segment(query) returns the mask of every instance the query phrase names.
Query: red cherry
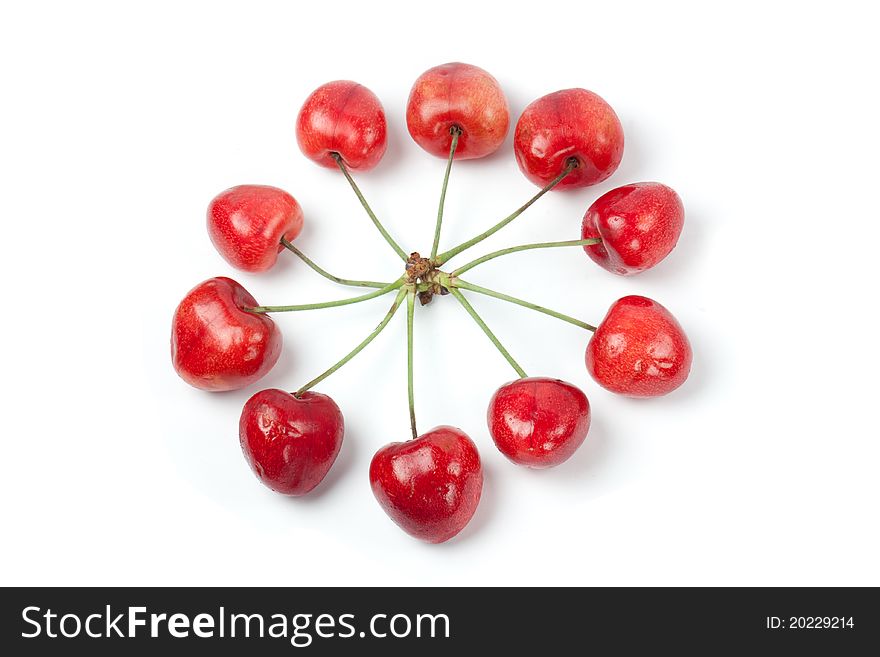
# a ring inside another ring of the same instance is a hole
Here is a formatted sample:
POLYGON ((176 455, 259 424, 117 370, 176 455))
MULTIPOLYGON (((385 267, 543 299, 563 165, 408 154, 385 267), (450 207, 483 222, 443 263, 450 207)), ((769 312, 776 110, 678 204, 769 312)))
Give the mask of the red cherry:
POLYGON ((355 170, 369 170, 376 166, 384 155, 387 146, 386 121, 384 110, 378 98, 366 87, 351 81, 335 81, 322 85, 307 98, 298 115, 296 123, 296 133, 299 146, 304 155, 324 167, 337 169, 337 164, 331 154, 338 153, 349 168, 355 170))
POLYGON ((617 168, 622 158, 624 143, 623 129, 615 112, 603 99, 594 93, 583 89, 575 88, 555 92, 539 98, 526 107, 515 126, 514 149, 519 167, 529 180, 543 188, 565 169, 569 158, 575 157, 579 165, 558 184, 557 189, 583 187, 596 184, 608 178, 617 168))
POLYGON ((320 393, 306 392, 299 397, 278 389, 267 389, 254 394, 243 407, 239 427, 240 442, 245 458, 261 482, 272 490, 286 495, 297 496, 307 494, 322 481, 335 461, 342 445, 344 430, 344 420, 339 408, 331 398, 320 393))
POLYGON ((438 157, 448 158, 452 137, 450 130, 455 126, 461 130, 454 159, 472 159, 487 156, 499 148, 507 135, 510 120, 507 101, 497 80, 485 70, 472 65, 457 62, 445 64, 429 69, 416 80, 409 95, 406 117, 408 130, 413 139, 426 151, 438 157))
POLYGON ((249 272, 261 272, 270 269, 275 263, 279 252, 284 248, 280 243, 282 236, 290 242, 297 237, 303 226, 303 213, 297 201, 285 191, 275 187, 259 185, 241 185, 226 190, 215 197, 208 206, 207 225, 210 239, 221 255, 234 267, 249 272))
POLYGON ((557 465, 567 460, 583 442, 589 430, 591 417, 588 399, 582 391, 573 385, 557 379, 539 377, 523 378, 501 386, 495 393, 490 401, 487 416, 490 434, 501 452, 514 463, 535 468, 545 468, 557 465))
POLYGON ((666 257, 674 248, 679 238, 684 222, 684 210, 681 200, 675 191, 666 185, 654 181, 627 185, 611 190, 597 199, 588 209, 583 219, 582 239, 601 238, 603 243, 583 247, 590 258, 609 271, 622 275, 632 275, 653 267, 666 257))
POLYGON ((380 505, 396 524, 412 536, 431 543, 441 543, 458 534, 467 524, 475 512, 481 495, 483 477, 480 458, 476 447, 469 437, 459 429, 448 426, 439 426, 413 440, 402 443, 392 443, 379 450, 372 459, 369 476, 373 492, 380 505))
POLYGON ((672 314, 659 303, 643 296, 627 296, 614 303, 588 343, 586 354, 586 366, 593 378, 603 387, 613 392, 632 397, 651 397, 665 395, 682 385, 688 377, 692 362, 692 350, 684 331, 672 314))
POLYGON ((272 319, 266 315, 247 312, 244 308, 258 306, 254 298, 237 282, 225 277, 217 277, 206 280, 191 290, 178 305, 173 317, 171 343, 172 362, 177 373, 190 385, 204 390, 221 391, 240 389, 259 380, 274 366, 281 352, 282 336, 272 319))

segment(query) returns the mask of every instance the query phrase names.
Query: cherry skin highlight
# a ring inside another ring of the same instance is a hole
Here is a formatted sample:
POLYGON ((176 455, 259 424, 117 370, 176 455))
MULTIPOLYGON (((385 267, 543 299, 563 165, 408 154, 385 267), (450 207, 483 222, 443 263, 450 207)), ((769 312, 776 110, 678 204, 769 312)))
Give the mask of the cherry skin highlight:
POLYGON ((502 144, 508 132, 510 120, 507 100, 497 80, 485 70, 469 64, 454 62, 431 68, 420 76, 413 85, 408 100, 406 118, 409 133, 419 146, 431 154, 448 159, 452 139, 451 128, 457 128, 461 131, 454 158, 464 160, 484 157, 496 151, 502 144))
POLYGON ((264 185, 240 185, 221 192, 209 204, 207 212, 207 226, 210 239, 219 252, 229 264, 241 270, 249 272, 261 272, 270 269, 275 263, 279 252, 284 248, 280 242, 282 237, 289 241, 294 240, 301 231, 303 223, 303 213, 298 203, 290 194, 278 188, 264 185))
POLYGON ((557 379, 541 377, 528 377, 502 385, 494 394, 490 401, 487 416, 489 431, 499 450, 514 463, 534 468, 546 468, 558 465, 571 457, 587 436, 591 422, 590 406, 586 396, 578 387, 557 379))
POLYGON ((172 323, 171 350, 173 366, 181 378, 194 387, 210 391, 224 391, 240 389, 254 383, 268 373, 278 360, 282 345, 282 336, 273 320, 266 315, 247 312, 244 308, 257 306, 255 299, 237 282, 225 277, 215 277, 200 283, 187 294, 175 310, 172 323))
POLYGON ((686 335, 675 317, 662 305, 646 297, 633 295, 622 298, 613 304, 589 341, 586 352, 586 367, 594 379, 607 390, 630 397, 654 397, 668 394, 683 384, 687 378, 692 365, 692 350, 686 335))
POLYGON ((384 110, 379 100, 372 91, 357 83, 350 81, 334 81, 322 85, 308 97, 297 116, 296 133, 299 146, 304 155, 322 166, 335 169, 338 165, 331 154, 338 153, 349 169, 365 171, 374 168, 383 157, 387 146, 387 126, 384 110))
POLYGON ((274 491, 291 496, 299 496, 310 492, 324 479, 337 457, 343 441, 344 423, 342 413, 331 398, 320 393, 306 392, 299 397, 279 389, 267 389, 257 393, 248 400, 242 411, 239 427, 240 444, 245 458, 260 481, 274 491))
POLYGON ((372 459, 369 474, 372 490, 380 505, 396 524, 413 537, 432 543, 440 543, 450 539, 461 531, 474 515, 480 499, 483 479, 481 462, 476 446, 466 434, 454 427, 439 426, 408 442, 389 444, 379 450, 372 459))
POLYGON ((526 107, 516 124, 514 136, 514 150, 518 165, 527 178, 540 187, 547 185, 564 170, 570 158, 575 158, 579 165, 561 181, 555 189, 578 188, 596 184, 608 178, 617 168, 622 158, 624 145, 623 129, 615 112, 600 96, 584 89, 574 88, 555 92, 539 98, 526 107))
POLYGON ((610 272, 626 276, 635 274, 653 267, 665 258, 674 249, 682 230, 684 219, 684 208, 678 194, 668 186, 655 182, 632 183, 612 190, 597 199, 588 209, 582 222, 582 239, 601 238, 602 243, 583 247, 590 258, 610 272))

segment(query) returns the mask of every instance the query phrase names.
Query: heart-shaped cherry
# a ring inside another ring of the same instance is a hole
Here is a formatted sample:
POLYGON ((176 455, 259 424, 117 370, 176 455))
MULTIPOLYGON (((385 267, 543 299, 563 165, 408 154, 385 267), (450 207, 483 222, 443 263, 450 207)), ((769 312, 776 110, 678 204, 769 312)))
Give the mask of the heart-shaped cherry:
POLYGON ((501 452, 514 463, 534 468, 545 468, 557 465, 567 460, 583 442, 587 435, 591 419, 589 402, 585 394, 576 386, 557 379, 541 377, 530 377, 520 379, 501 386, 490 400, 487 417, 490 434, 501 452))
POLYGON ((258 381, 274 366, 281 352, 282 336, 272 319, 266 315, 248 312, 243 309, 258 306, 254 298, 238 283, 226 277, 215 277, 200 283, 187 294, 175 310, 172 323, 171 352, 173 365, 180 377, 194 387, 211 391, 223 391, 239 389, 258 381))
POLYGON ((366 87, 351 81, 334 81, 322 85, 307 98, 298 115, 296 123, 296 133, 299 146, 306 157, 327 168, 338 168, 333 154, 339 154, 346 165, 353 170, 369 170, 376 166, 384 155, 387 145, 387 128, 384 110, 377 96, 366 87))
POLYGON ((286 495, 299 496, 308 493, 322 481, 335 461, 343 442, 344 424, 342 413, 331 397, 315 392, 305 392, 298 398, 287 392, 276 389, 267 389, 257 393, 248 400, 242 411, 239 427, 240 442, 245 458, 261 482, 272 490, 286 495))
POLYGON ((466 434, 454 427, 439 426, 408 442, 390 444, 377 451, 372 460, 369 473, 372 490, 378 502, 395 523, 412 536, 431 543, 441 543, 453 537, 463 529, 474 515, 480 499, 483 479, 481 462, 476 446, 466 434))
POLYGON ((290 194, 278 188, 264 185, 240 185, 223 191, 212 200, 207 210, 207 225, 210 239, 221 255, 234 267, 249 272, 261 272, 270 269, 275 263, 279 252, 284 248, 280 242, 281 238, 291 241, 299 235, 303 224, 303 213, 298 203, 290 194))
POLYGON ((586 351, 586 366, 593 378, 603 387, 613 392, 632 397, 653 397, 668 394, 683 384, 687 378, 692 364, 692 350, 686 335, 675 317, 662 305, 646 297, 633 295, 622 298, 613 304, 589 341, 586 351))
POLYGON ((678 194, 668 186, 655 182, 632 183, 612 190, 597 199, 588 209, 583 219, 582 239, 601 238, 601 243, 583 247, 587 255, 606 270, 622 275, 632 275, 653 267, 666 257, 674 248, 679 238, 684 222, 684 209, 678 194))
POLYGON ((453 159, 471 159, 483 157, 496 151, 504 141, 509 128, 509 111, 507 101, 497 80, 485 70, 472 65, 457 62, 445 64, 429 69, 416 80, 409 95, 406 116, 408 130, 413 139, 426 151, 438 157, 448 158, 452 139, 451 129, 457 128, 461 131, 453 159))
POLYGON ((555 92, 539 98, 526 107, 515 126, 514 149, 518 165, 527 178, 542 188, 563 172, 570 158, 576 158, 578 166, 558 184, 557 189, 583 187, 596 184, 606 179, 617 169, 622 157, 624 145, 623 129, 615 112, 600 96, 584 89, 574 88, 555 92))

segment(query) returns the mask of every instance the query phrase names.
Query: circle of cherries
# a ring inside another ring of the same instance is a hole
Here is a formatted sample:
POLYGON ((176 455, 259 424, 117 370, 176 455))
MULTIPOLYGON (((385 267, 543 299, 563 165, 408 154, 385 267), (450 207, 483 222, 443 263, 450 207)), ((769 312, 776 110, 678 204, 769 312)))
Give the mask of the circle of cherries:
POLYGON ((171 347, 173 367, 188 384, 207 391, 236 390, 256 383, 275 365, 282 347, 282 336, 269 314, 334 307, 392 294, 394 301, 377 327, 339 361, 292 393, 276 389, 260 390, 246 402, 239 423, 240 444, 246 461, 263 484, 283 495, 303 496, 319 485, 333 465, 344 439, 344 417, 334 400, 312 389, 363 350, 405 304, 407 315, 408 390, 412 440, 385 445, 373 456, 368 475, 376 500, 395 523, 412 536, 433 543, 445 542, 463 529, 477 510, 483 482, 481 459, 475 443, 460 429, 442 425, 422 434, 417 431, 413 395, 413 317, 417 299, 424 306, 436 295, 451 295, 462 305, 520 377, 499 387, 488 403, 488 430, 498 449, 513 463, 532 468, 554 467, 571 457, 588 436, 591 414, 588 398, 577 386, 553 378, 528 376, 469 303, 464 292, 487 295, 547 314, 593 332, 586 348, 585 367, 601 387, 629 397, 655 397, 669 393, 685 383, 693 356, 687 337, 673 315, 660 303, 640 295, 617 299, 597 326, 515 297, 468 282, 461 275, 489 260, 527 249, 581 246, 589 258, 613 274, 630 276, 655 266, 674 249, 683 226, 684 208, 675 190, 656 182, 632 183, 609 191, 591 204, 583 217, 581 239, 520 245, 496 251, 451 269, 446 266, 453 258, 508 225, 548 191, 586 187, 606 180, 620 164, 625 141, 621 124, 613 109, 597 94, 580 88, 560 90, 537 99, 525 108, 514 128, 514 153, 520 169, 540 190, 521 207, 479 235, 446 251, 439 251, 445 197, 453 160, 483 158, 502 146, 510 127, 508 103, 495 77, 475 66, 454 62, 429 69, 416 80, 409 96, 405 118, 410 135, 427 153, 447 159, 431 250, 427 256, 405 252, 376 217, 350 173, 376 168, 386 151, 387 121, 380 101, 368 88, 351 81, 333 81, 318 88, 306 100, 296 119, 296 139, 304 155, 318 164, 342 173, 372 222, 403 263, 402 276, 391 282, 344 279, 328 273, 294 246, 303 224, 303 212, 293 195, 272 186, 240 185, 219 193, 207 207, 207 229, 214 246, 231 265, 248 273, 271 270, 280 252, 291 251, 317 273, 341 285, 372 289, 367 293, 332 302, 263 307, 237 281, 224 277, 209 278, 192 289, 179 304, 173 316, 171 347))

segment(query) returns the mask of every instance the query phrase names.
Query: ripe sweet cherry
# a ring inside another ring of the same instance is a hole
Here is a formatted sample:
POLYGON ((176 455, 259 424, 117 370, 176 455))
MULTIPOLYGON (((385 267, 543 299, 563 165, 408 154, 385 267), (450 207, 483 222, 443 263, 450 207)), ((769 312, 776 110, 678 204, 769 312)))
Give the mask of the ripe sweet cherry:
POLYGON ((541 377, 526 377, 503 385, 494 394, 490 401, 487 415, 489 431, 499 450, 512 462, 534 468, 545 468, 557 465, 569 459, 586 438, 591 422, 590 406, 585 394, 576 386, 557 379, 541 377))
POLYGON ((454 130, 460 131, 454 158, 464 160, 484 157, 496 151, 503 143, 509 128, 509 111, 507 101, 497 80, 485 70, 472 65, 456 62, 434 67, 422 74, 413 85, 407 105, 406 118, 409 133, 419 146, 435 156, 446 158, 449 153, 454 130))
POLYGON ((684 222, 684 209, 681 200, 674 190, 664 184, 653 182, 629 184, 612 190, 597 199, 588 209, 582 222, 582 235, 584 239, 601 237, 601 243, 583 247, 588 256, 608 271, 622 275, 632 275, 653 267, 666 257, 674 248, 679 238, 684 222))
POLYGON ((260 272, 268 270, 275 264, 278 254, 284 247, 281 242, 282 238, 292 242, 299 234, 303 224, 303 213, 298 203, 290 194, 278 188, 264 185, 240 185, 221 192, 210 202, 207 213, 207 225, 210 239, 219 252, 232 266, 247 272, 260 272))
POLYGON ((335 461, 342 445, 344 432, 344 420, 341 412, 331 397, 315 392, 305 392, 299 397, 279 389, 267 389, 257 393, 248 400, 242 412, 239 425, 240 444, 245 457, 259 480, 270 489, 285 495, 296 496, 307 494, 322 481, 335 461))
POLYGON ((474 514, 481 496, 483 477, 479 453, 473 441, 461 430, 450 426, 439 426, 412 440, 386 445, 375 454, 370 465, 369 477, 373 493, 381 506, 394 522, 410 535, 430 543, 441 543, 458 534, 468 523, 474 514))
POLYGON ((244 309, 257 305, 255 299, 236 281, 223 277, 216 277, 204 281, 191 290, 180 303, 175 311, 172 322, 171 351, 173 365, 180 377, 194 387, 211 391, 225 391, 239 389, 254 383, 268 373, 278 360, 282 345, 282 336, 273 320, 266 315, 254 314, 244 309))
POLYGON ((307 98, 298 115, 296 122, 296 133, 299 146, 304 155, 324 167, 337 168, 337 162, 333 155, 337 153, 351 170, 365 171, 374 168, 383 157, 387 146, 387 128, 384 110, 379 100, 372 91, 353 81, 334 81, 322 85, 307 98))
POLYGON ((558 184, 558 189, 584 187, 596 184, 608 178, 617 168, 622 158, 624 145, 623 129, 613 109, 598 95, 585 89, 576 88, 558 91, 539 98, 526 107, 515 126, 514 147, 517 163, 526 177, 538 186, 546 185, 562 172, 572 157, 578 166, 558 184))
POLYGON ((654 397, 668 394, 683 384, 687 378, 692 364, 692 350, 686 335, 677 320, 664 306, 646 297, 633 295, 619 299, 613 304, 588 343, 586 354, 586 366, 593 378, 607 390, 630 397, 654 397))

